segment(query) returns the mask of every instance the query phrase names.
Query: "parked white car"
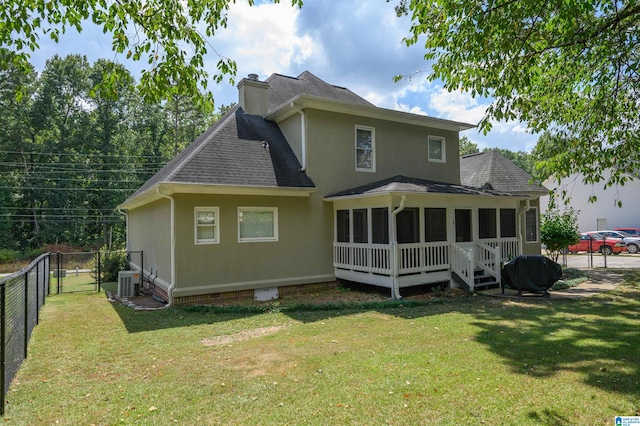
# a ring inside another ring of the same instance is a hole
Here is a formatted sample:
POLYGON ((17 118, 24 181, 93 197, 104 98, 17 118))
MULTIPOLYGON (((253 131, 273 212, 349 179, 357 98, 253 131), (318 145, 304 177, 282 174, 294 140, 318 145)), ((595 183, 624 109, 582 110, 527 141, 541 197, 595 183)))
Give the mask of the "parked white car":
POLYGON ((606 237, 618 238, 622 238, 623 242, 627 244, 627 252, 633 254, 640 252, 640 237, 632 236, 622 231, 617 231, 605 230, 596 232, 606 237))

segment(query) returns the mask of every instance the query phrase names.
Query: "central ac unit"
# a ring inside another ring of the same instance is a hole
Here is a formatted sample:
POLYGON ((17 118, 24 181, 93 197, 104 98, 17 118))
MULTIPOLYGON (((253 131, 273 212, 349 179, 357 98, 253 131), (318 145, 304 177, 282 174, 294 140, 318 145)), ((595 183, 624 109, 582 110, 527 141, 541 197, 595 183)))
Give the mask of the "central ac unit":
POLYGON ((127 270, 125 271, 119 271, 118 276, 118 288, 117 297, 130 297, 135 296, 136 285, 138 285, 140 276, 138 271, 127 270))

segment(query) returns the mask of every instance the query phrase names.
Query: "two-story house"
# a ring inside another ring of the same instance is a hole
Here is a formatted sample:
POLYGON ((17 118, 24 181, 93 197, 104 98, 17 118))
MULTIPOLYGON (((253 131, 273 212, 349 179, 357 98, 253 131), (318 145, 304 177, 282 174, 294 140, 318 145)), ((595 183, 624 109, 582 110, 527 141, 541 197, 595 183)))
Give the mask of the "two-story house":
POLYGON ((326 83, 307 71, 296 78, 275 74, 260 82, 255 74, 239 82, 239 104, 217 122, 118 207, 127 213, 127 248, 144 251, 145 276, 152 278, 158 292, 174 304, 207 303, 221 297, 254 295, 265 291, 271 294, 304 285, 316 285, 342 279, 389 288, 394 298, 399 298, 403 287, 442 282, 474 290, 478 276, 490 277, 489 281, 500 281, 500 262, 522 253, 539 254, 538 223, 538 199, 546 191, 528 183, 529 177, 500 154, 485 153, 459 158, 458 134, 472 125, 376 107, 350 90, 326 83))

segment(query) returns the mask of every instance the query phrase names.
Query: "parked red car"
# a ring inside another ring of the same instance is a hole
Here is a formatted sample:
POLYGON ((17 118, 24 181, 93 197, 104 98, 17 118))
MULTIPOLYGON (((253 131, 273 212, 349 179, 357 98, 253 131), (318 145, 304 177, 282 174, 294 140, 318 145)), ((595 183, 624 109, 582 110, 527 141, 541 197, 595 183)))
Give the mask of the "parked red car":
POLYGON ((598 252, 609 255, 614 254, 618 254, 626 250, 626 244, 619 238, 608 237, 606 238, 596 232, 590 232, 588 233, 582 233, 577 244, 569 246, 567 250, 571 253, 586 252, 598 252))

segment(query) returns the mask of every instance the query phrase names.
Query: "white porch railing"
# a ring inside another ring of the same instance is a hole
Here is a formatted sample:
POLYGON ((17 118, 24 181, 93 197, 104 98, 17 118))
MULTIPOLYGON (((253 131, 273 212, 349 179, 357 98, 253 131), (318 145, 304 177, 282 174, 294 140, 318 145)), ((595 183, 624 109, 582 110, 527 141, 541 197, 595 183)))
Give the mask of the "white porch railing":
MULTIPOLYGON (((500 282, 501 263, 514 256, 517 251, 517 239, 492 239, 470 244, 465 246, 448 242, 440 242, 401 244, 397 246, 398 274, 403 275, 426 273, 445 270, 450 270, 456 273, 468 286, 470 290, 474 291, 474 270, 480 268, 487 274, 493 276, 496 282, 500 282)), ((392 276, 392 245, 384 244, 352 243, 334 242, 334 267, 351 271, 392 276)))
MULTIPOLYGON (((356 271, 391 275, 391 246, 384 244, 350 243, 334 242, 334 267, 356 271)), ((409 274, 450 269, 450 242, 431 242, 429 243, 422 243, 402 244, 398 245, 398 258, 399 262, 398 269, 398 274, 409 274)))
POLYGON ((519 246, 517 237, 507 237, 505 238, 498 238, 480 239, 479 241, 492 247, 500 247, 500 261, 506 262, 514 258, 519 255, 519 246))
POLYGON ((333 242, 334 252, 334 267, 356 271, 389 275, 391 274, 391 264, 390 260, 391 250, 390 245, 384 244, 349 243, 333 242))
POLYGON ((449 242, 443 242, 398 244, 399 256, 399 274, 405 274, 427 272, 448 269, 450 268, 449 242))
POLYGON ((473 291, 474 285, 473 250, 467 249, 453 243, 452 248, 452 255, 451 266, 452 272, 456 273, 469 287, 471 291, 473 291))

